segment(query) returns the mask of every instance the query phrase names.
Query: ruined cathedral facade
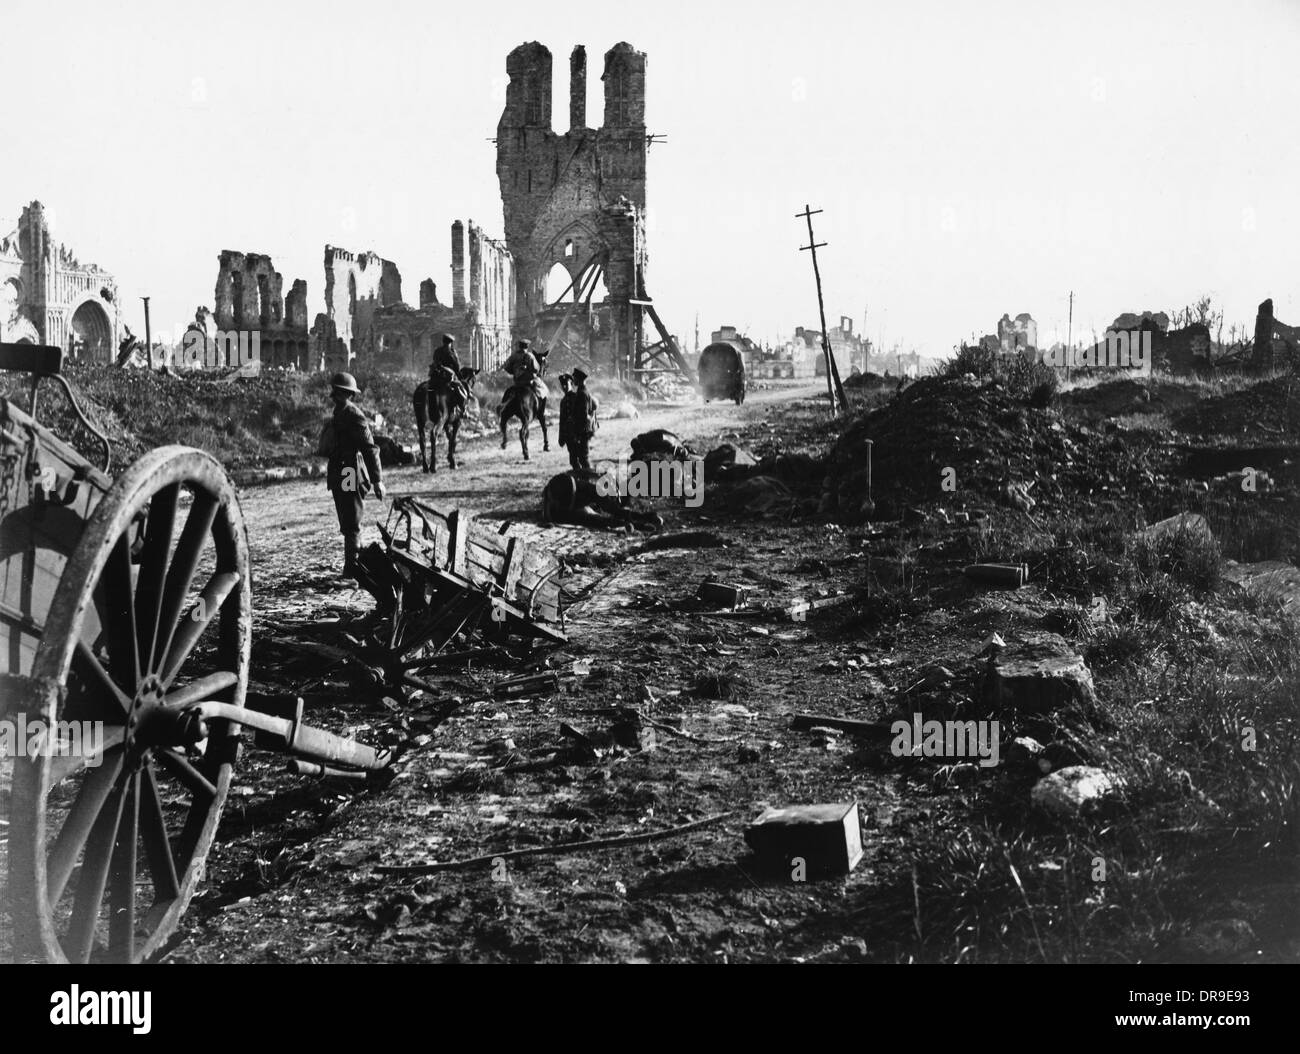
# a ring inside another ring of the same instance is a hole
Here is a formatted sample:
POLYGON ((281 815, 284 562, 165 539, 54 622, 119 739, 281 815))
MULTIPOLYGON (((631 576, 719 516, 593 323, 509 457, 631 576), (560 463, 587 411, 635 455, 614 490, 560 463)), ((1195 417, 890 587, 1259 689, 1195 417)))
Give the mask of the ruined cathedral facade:
POLYGON ((69 358, 93 362, 112 362, 116 356, 120 320, 117 287, 112 275, 93 264, 82 264, 67 247, 55 239, 42 204, 36 200, 23 209, 17 228, 0 239, 0 342, 54 345, 63 348, 69 358))
POLYGON ((570 57, 569 131, 558 134, 552 127, 552 53, 543 45, 533 41, 516 47, 508 56, 506 102, 497 130, 497 169, 504 209, 505 241, 514 261, 518 312, 517 329, 524 334, 562 337, 578 358, 598 366, 620 368, 640 339, 641 315, 627 301, 644 297, 646 176, 645 76, 646 56, 625 42, 614 45, 603 57, 604 113, 600 128, 588 127, 586 108, 586 51, 578 45, 570 57), (575 288, 557 304, 547 304, 547 281, 558 266, 575 288), (593 265, 599 265, 603 288, 584 292, 579 282, 593 265))

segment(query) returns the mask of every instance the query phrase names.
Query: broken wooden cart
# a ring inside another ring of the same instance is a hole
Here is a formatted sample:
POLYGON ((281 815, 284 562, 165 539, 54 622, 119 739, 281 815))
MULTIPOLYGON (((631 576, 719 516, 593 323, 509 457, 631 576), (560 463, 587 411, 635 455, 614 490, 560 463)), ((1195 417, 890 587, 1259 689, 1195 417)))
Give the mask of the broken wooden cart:
POLYGON ((437 692, 425 677, 448 667, 527 657, 536 646, 564 645, 560 562, 527 539, 509 531, 508 525, 495 528, 459 509, 445 513, 412 495, 394 499, 388 521, 380 527, 384 545, 372 544, 361 553, 359 581, 376 599, 375 619, 362 640, 354 640, 359 660, 371 670, 372 679, 397 696, 413 691, 437 692))
POLYGON ((108 476, 109 442, 86 420, 62 374, 60 348, 0 344, 0 369, 25 372, 32 378, 27 411, 0 397, 0 721, 14 756, 0 761, 12 782, 1 854, 6 856, 14 954, 19 960, 139 962, 155 954, 175 929, 202 877, 238 759, 241 727, 249 726, 292 753, 355 770, 379 768, 387 760, 373 749, 302 725, 300 704, 249 699, 251 600, 247 538, 236 492, 220 464, 206 452, 175 445, 148 451, 114 480, 108 476), (41 380, 60 383, 78 419, 103 445, 103 466, 98 469, 34 418, 41 380))

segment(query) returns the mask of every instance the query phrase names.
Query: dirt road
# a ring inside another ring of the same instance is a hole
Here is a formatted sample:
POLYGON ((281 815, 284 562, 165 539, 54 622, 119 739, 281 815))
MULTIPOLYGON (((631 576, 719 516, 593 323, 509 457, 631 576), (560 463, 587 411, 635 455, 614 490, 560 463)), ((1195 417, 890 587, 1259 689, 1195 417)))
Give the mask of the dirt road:
MULTIPOLYGON (((342 563, 342 547, 332 501, 322 479, 248 488, 240 494, 253 556, 256 613, 264 617, 289 607, 301 611, 304 587, 314 596, 330 585, 342 563)), ((447 509, 458 507, 493 518, 538 524, 542 488, 551 476, 568 469, 568 453, 556 443, 557 428, 552 411, 550 452, 543 452, 539 427, 531 429, 529 462, 522 461, 517 424, 510 425, 508 447, 503 451, 493 433, 460 444, 458 470, 446 468, 445 440, 439 446, 440 464, 436 475, 425 475, 418 466, 386 470, 385 481, 389 497, 416 495, 447 509)), ((817 396, 819 388, 804 385, 753 391, 742 406, 721 402, 650 406, 639 419, 603 420, 591 450, 593 462, 627 453, 630 439, 641 432, 660 427, 680 434, 690 445, 706 450, 726 435, 765 417, 774 403, 817 396)), ((590 546, 590 532, 560 527, 542 532, 555 540, 580 540, 584 548, 590 546)), ((367 502, 367 525, 362 544, 379 540, 373 521, 387 505, 371 499, 367 502)), ((337 581, 339 592, 356 593, 347 582, 337 581)))

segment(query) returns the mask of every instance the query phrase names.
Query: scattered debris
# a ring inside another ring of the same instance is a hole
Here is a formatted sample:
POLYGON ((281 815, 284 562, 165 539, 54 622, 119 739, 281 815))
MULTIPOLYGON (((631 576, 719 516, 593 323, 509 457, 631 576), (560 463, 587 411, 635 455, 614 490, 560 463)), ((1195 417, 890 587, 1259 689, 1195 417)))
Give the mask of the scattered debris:
POLYGON ((857 736, 885 742, 894 736, 891 723, 831 717, 824 715, 799 713, 791 720, 790 729, 797 731, 809 731, 815 728, 831 728, 857 736))
POLYGON ((499 681, 492 686, 492 697, 499 699, 529 695, 539 692, 551 692, 558 691, 560 686, 560 674, 554 671, 541 674, 526 676, 499 681))
POLYGON ((1103 804, 1115 800, 1122 788, 1122 781, 1099 767, 1085 765, 1076 765, 1060 769, 1040 779, 1031 790, 1031 803, 1049 814, 1060 817, 1074 817, 1087 810, 1094 810, 1103 804))
POLYGON ((1068 706, 1078 706, 1090 712, 1096 703, 1091 674, 1081 657, 1057 634, 1028 632, 1020 643, 1008 650, 990 670, 989 689, 995 706, 1032 714, 1050 713, 1068 706))
POLYGON ((803 870, 807 877, 850 874, 863 857, 858 804, 853 802, 848 804, 820 804, 767 809, 746 829, 745 838, 756 855, 785 870, 803 870))
POLYGON ((1007 756, 1009 762, 1015 765, 1030 767, 1044 774, 1050 772, 1052 766, 1047 757, 1046 748, 1039 742, 1031 737, 1021 736, 1014 739, 1008 751, 1007 756))
POLYGON ((676 532, 654 537, 629 550, 629 555, 637 555, 649 552, 675 548, 710 548, 727 547, 727 542, 714 532, 705 530, 696 531, 676 532))
POLYGON ((743 606, 747 601, 747 591, 742 587, 732 586, 714 581, 705 581, 699 586, 698 597, 707 603, 733 609, 743 606))
POLYGON ((394 500, 387 525, 381 531, 385 545, 373 543, 359 555, 359 582, 377 601, 374 619, 352 638, 354 659, 371 672, 372 680, 404 698, 410 689, 439 694, 420 674, 433 669, 492 658, 524 658, 538 645, 567 643, 561 624, 560 564, 519 537, 496 530, 458 510, 445 514, 409 495, 394 500))
POLYGON ((978 563, 965 566, 963 574, 972 580, 1009 589, 1017 589, 1022 587, 1028 579, 1028 566, 1024 564, 1015 565, 988 563, 978 563))
POLYGON ((659 831, 522 849, 489 854, 457 861, 412 865, 385 865, 374 868, 380 874, 414 876, 495 864, 500 860, 511 860, 536 856, 588 851, 654 842, 671 838, 718 823, 732 816, 733 812, 724 812, 706 818, 659 831))
POLYGON ((799 601, 783 609, 783 615, 793 621, 800 622, 805 622, 811 614, 817 613, 833 607, 837 607, 852 602, 855 598, 850 594, 841 594, 833 596, 799 601))

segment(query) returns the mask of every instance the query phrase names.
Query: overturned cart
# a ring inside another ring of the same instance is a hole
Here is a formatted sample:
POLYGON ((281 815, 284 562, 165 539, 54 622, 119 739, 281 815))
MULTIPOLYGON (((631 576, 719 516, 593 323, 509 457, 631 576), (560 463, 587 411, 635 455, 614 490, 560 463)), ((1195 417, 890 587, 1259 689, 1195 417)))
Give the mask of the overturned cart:
POLYGON ((496 528, 457 509, 445 513, 413 496, 395 498, 387 523, 380 526, 384 545, 371 544, 359 556, 359 581, 377 600, 374 622, 362 639, 354 639, 357 657, 369 669, 371 679, 393 694, 404 696, 413 691, 438 692, 426 677, 449 667, 528 658, 537 649, 567 643, 563 627, 561 562, 505 525, 496 528))
POLYGON ((113 480, 107 474, 110 444, 83 416, 61 371, 61 349, 0 344, 0 369, 26 372, 32 380, 27 410, 0 397, 0 723, 11 758, 0 758, 0 807, 9 790, 0 848, 6 866, 13 952, 19 960, 139 962, 155 953, 174 930, 202 876, 238 759, 243 726, 292 753, 355 769, 379 768, 386 759, 370 748, 303 725, 300 703, 249 698, 251 602, 247 537, 235 491, 219 462, 203 451, 173 445, 149 451, 113 480), (78 419, 103 445, 103 466, 98 469, 35 419, 41 380, 58 382, 78 419))

